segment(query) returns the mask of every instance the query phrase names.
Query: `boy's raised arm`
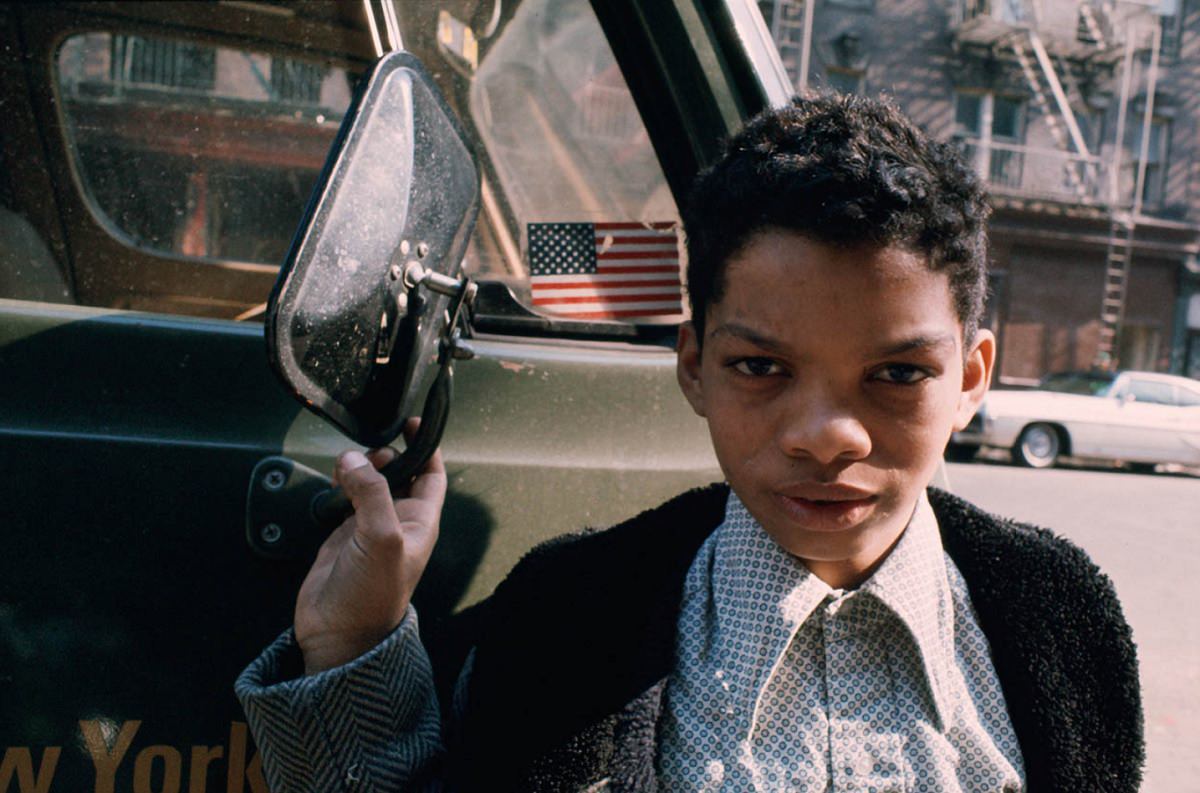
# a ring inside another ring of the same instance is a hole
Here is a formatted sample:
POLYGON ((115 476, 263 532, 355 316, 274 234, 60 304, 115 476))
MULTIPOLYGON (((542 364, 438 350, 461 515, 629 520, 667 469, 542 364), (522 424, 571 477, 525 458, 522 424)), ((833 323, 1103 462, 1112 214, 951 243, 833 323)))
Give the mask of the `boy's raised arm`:
POLYGON ((387 463, 396 452, 388 449, 373 451, 371 461, 355 450, 340 455, 334 477, 353 502, 356 512, 325 541, 300 590, 295 611, 295 636, 304 657, 305 671, 310 674, 347 663, 373 648, 400 624, 433 549, 446 490, 446 476, 439 450, 411 486, 409 497, 393 500, 387 482, 377 469, 387 463))
POLYGON ((433 550, 446 488, 446 477, 440 454, 435 454, 403 498, 393 500, 384 477, 378 471, 396 452, 382 450, 371 453, 346 452, 338 460, 334 477, 352 501, 356 512, 325 541, 296 598, 295 624, 244 671, 234 686, 262 754, 264 771, 273 791, 368 791, 441 789, 438 780, 444 749, 431 665, 419 638, 416 614, 409 601, 433 550))

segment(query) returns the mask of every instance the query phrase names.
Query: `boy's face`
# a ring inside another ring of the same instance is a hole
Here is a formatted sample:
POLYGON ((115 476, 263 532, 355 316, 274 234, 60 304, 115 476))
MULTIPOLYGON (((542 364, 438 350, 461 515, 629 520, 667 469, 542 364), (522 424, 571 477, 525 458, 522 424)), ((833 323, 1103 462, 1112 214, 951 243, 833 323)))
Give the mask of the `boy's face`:
POLYGON ((947 275, 930 271, 921 256, 897 247, 834 248, 789 231, 769 229, 759 232, 725 267, 723 299, 709 306, 702 346, 689 323, 680 332, 678 372, 682 389, 697 413, 707 419, 716 454, 729 483, 753 515, 778 542, 832 586, 855 585, 867 576, 905 528, 920 493, 934 474, 952 430, 962 428, 976 410, 989 384, 995 343, 989 331, 979 331, 966 353, 947 275))

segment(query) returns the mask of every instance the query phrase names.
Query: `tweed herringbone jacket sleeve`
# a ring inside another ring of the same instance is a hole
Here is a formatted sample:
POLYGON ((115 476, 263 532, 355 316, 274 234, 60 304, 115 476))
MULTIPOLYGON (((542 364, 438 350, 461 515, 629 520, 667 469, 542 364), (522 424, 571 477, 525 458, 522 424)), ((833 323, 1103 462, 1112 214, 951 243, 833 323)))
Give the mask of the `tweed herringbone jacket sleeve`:
POLYGON ((299 650, 291 629, 279 637, 237 678, 235 689, 261 753, 264 771, 272 793, 331 793, 335 791, 439 791, 444 753, 438 704, 430 661, 419 639, 416 612, 411 607, 399 627, 374 649, 346 665, 312 675, 293 676, 301 667, 299 650))

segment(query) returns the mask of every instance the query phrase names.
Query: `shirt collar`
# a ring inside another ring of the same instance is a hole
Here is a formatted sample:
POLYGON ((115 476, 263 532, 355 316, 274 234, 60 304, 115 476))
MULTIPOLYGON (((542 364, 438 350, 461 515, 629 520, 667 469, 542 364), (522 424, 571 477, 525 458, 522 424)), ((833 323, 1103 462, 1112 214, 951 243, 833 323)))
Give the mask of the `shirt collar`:
POLYGON ((948 725, 952 712, 952 676, 954 668, 953 619, 953 602, 942 543, 936 517, 924 491, 922 491, 909 524, 892 551, 860 589, 861 593, 873 595, 897 615, 911 633, 921 657, 940 726, 948 725))
MULTIPOLYGON (((728 665, 735 689, 750 697, 761 691, 794 634, 827 597, 841 595, 808 570, 798 558, 783 550, 750 513, 732 490, 727 502, 725 521, 718 529, 711 545, 711 591, 716 620, 712 647, 728 665)), ((857 594, 873 596, 893 612, 911 633, 920 654, 940 728, 950 723, 953 661, 953 602, 936 518, 923 490, 910 522, 889 554, 857 594)))
POLYGON ((798 559, 780 547, 746 508, 732 490, 727 503, 725 520, 712 537, 710 587, 714 620, 710 628, 711 649, 717 666, 725 670, 727 687, 733 697, 749 708, 762 690, 795 633, 832 590, 798 559))

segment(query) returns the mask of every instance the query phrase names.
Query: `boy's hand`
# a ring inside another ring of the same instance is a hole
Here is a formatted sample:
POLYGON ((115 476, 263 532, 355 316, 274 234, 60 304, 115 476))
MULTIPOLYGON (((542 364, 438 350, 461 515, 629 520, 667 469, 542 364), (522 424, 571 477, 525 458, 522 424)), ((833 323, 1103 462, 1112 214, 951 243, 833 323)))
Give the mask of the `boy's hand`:
MULTIPOLYGON (((340 455, 333 479, 342 486, 356 509, 354 514, 325 541, 300 590, 295 611, 295 633, 309 674, 342 665, 370 650, 395 629, 403 617, 433 549, 446 490, 446 476, 440 453, 436 452, 412 484, 408 497, 393 500, 386 481, 378 469, 394 458, 396 451, 387 448, 371 452, 369 458, 353 450, 340 455)), ((405 428, 410 437, 416 421, 405 428)))

